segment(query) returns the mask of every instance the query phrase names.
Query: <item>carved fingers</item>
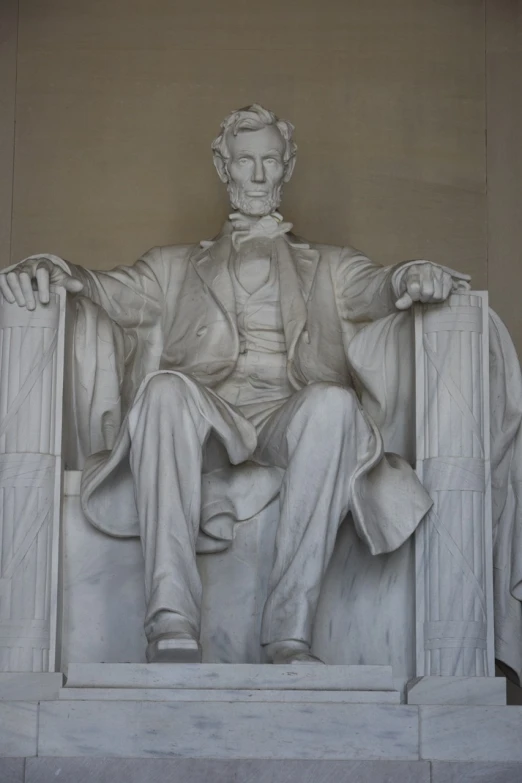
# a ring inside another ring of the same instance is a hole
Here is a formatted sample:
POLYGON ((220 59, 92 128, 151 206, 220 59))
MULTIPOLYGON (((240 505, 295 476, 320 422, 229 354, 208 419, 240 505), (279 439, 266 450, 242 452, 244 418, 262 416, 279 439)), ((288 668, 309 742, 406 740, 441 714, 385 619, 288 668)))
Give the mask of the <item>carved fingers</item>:
POLYGON ((3 296, 9 303, 13 303, 16 301, 13 293, 10 287, 7 282, 6 275, 4 274, 0 274, 0 291, 3 296))
POLYGON ((414 302, 433 303, 445 301, 453 291, 469 289, 469 276, 429 262, 424 262, 417 264, 413 264, 406 269, 401 280, 401 296, 396 302, 396 307, 400 310, 408 309, 414 302))
POLYGON ((11 292, 13 299, 10 301, 15 301, 20 306, 25 306, 25 301, 19 281, 19 276, 14 272, 9 272, 6 276, 6 282, 11 292))
POLYGON ((49 287, 50 285, 50 272, 46 265, 42 263, 37 266, 35 270, 35 276, 39 297, 42 304, 48 304, 50 297, 49 287))
POLYGON ((15 302, 21 307, 26 307, 30 310, 34 310, 36 306, 35 288, 41 301, 46 304, 49 300, 49 268, 52 264, 42 259, 22 262, 13 269, 6 273, 0 275, 0 290, 7 301, 11 303, 15 302))
POLYGON ((48 304, 50 299, 50 284, 56 284, 63 285, 69 292, 76 293, 82 290, 83 286, 81 282, 75 279, 49 258, 45 256, 37 256, 23 261, 9 271, 0 275, 0 292, 9 303, 15 303, 30 310, 35 310, 36 304, 35 290, 37 292, 39 301, 43 304, 48 304))
MULTIPOLYGON (((32 286, 31 278, 28 272, 24 271, 21 271, 18 277, 20 288, 26 305, 29 310, 33 310, 36 306, 36 302, 32 286)), ((24 303, 18 302, 19 305, 24 303)))

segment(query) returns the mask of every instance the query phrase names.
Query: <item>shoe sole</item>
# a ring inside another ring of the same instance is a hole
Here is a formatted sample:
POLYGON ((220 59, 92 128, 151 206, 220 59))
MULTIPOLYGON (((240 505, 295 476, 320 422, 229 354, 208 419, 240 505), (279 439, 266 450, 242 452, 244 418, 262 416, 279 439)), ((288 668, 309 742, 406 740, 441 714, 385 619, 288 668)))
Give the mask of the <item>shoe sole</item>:
POLYGON ((202 657, 202 652, 201 647, 196 640, 186 639, 161 639, 151 642, 147 648, 146 655, 148 663, 201 663, 202 657))

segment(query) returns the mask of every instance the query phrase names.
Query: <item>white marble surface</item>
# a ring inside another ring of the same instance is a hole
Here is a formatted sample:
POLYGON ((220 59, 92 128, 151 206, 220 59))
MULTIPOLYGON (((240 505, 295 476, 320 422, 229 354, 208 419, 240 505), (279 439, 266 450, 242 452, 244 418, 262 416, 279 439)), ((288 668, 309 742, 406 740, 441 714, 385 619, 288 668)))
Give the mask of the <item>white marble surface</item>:
MULTIPOLYGON (((62 662, 65 667, 71 662, 145 662, 146 641, 143 629, 145 609, 143 556, 139 539, 116 539, 102 534, 86 521, 79 504, 80 471, 65 471, 66 495, 63 508, 64 552, 64 589, 62 662)), ((266 548, 274 538, 262 531, 273 530, 278 505, 272 504, 261 515, 239 526, 231 551, 198 556, 198 563, 204 586, 201 637, 204 661, 230 663, 262 660, 262 651, 259 640, 261 618, 260 610, 268 576, 266 548)))
POLYGON ((58 562, 61 498, 62 401, 65 324, 65 290, 50 293, 50 301, 45 306, 38 302, 35 310, 30 312, 0 295, 0 585, 0 672, 54 672, 57 662, 58 562))
POLYGON ((522 762, 478 762, 433 762, 431 766, 431 783, 519 783, 522 779, 522 762))
POLYGON ((522 761, 522 707, 496 707, 422 706, 420 710, 421 742, 420 748, 421 758, 444 761, 480 761, 489 762, 522 761))
POLYGON ((145 757, 162 756, 228 758, 373 759, 408 760, 418 759, 418 707, 360 704, 326 704, 206 703, 201 705, 189 703, 114 702, 86 701, 82 702, 45 702, 40 705, 38 755, 50 756, 145 757))
POLYGON ((493 676, 495 669, 493 598, 493 552, 491 506, 489 359, 489 331, 487 292, 463 292, 452 296, 438 309, 419 304, 415 309, 416 430, 416 471, 435 503, 416 530, 416 623, 417 675, 468 676, 493 676))
POLYGON ((430 783, 430 770, 427 762, 335 761, 257 760, 236 760, 232 761, 192 759, 99 759, 63 758, 57 759, 40 758, 27 760, 25 783, 110 783, 188 783, 281 783, 430 783))
POLYGON ((329 664, 391 665, 394 675, 405 679, 415 675, 415 604, 413 539, 409 540, 393 553, 373 556, 358 536, 351 521, 347 520, 341 527, 337 538, 335 550, 324 580, 314 627, 313 651, 329 664))
MULTIPOLYGON (((86 521, 80 509, 79 498, 77 494, 65 496, 63 508, 63 594, 62 666, 65 670, 70 661, 145 662, 146 639, 143 630, 145 607, 143 580, 143 559, 139 539, 120 540, 104 535, 86 521)), ((79 478, 79 472, 66 472, 65 487, 75 490, 73 479, 79 478)))
POLYGON ((70 664, 67 670, 67 687, 144 688, 215 689, 275 690, 314 690, 319 691, 338 690, 363 690, 394 691, 391 666, 325 666, 321 664, 294 665, 246 664, 225 665, 221 664, 70 664))
POLYGON ((63 673, 51 673, 47 672, 39 673, 26 672, 18 673, 13 672, 11 673, 0 673, 0 701, 37 701, 54 699, 58 698, 59 692, 63 684, 64 678, 63 673))
POLYGON ((0 758, 0 780, 3 783, 24 783, 25 777, 25 773, 26 759, 22 758, 0 758))
POLYGON ((407 704, 466 705, 506 705, 506 680, 502 677, 454 677, 435 676, 418 678, 407 684, 407 704))
MULTIPOLYGON (((79 505, 80 471, 66 471, 63 517, 64 584, 62 661, 64 666, 77 662, 143 662, 146 642, 143 630, 145 606, 143 584, 143 559, 139 540, 118 540, 102 534, 86 521, 79 505)), ((373 557, 358 537, 351 522, 346 522, 341 528, 324 583, 314 630, 313 651, 329 664, 393 665, 394 675, 406 678, 414 675, 413 629, 414 625, 413 556, 411 540, 393 554, 373 557), (375 622, 366 622, 370 614, 375 622)), ((270 564, 266 554, 273 544, 274 525, 277 521, 277 503, 273 503, 256 518, 238 526, 232 549, 221 554, 201 555, 198 560, 204 586, 201 636, 205 661, 238 663, 260 660, 262 652, 259 643, 262 605, 266 591, 270 564), (241 583, 241 592, 234 586, 241 583)))
POLYGON ((82 688, 66 687, 59 692, 58 698, 62 700, 127 701, 148 701, 203 702, 207 701, 236 702, 335 703, 370 703, 401 704, 401 695, 399 691, 361 690, 251 690, 215 689, 211 690, 179 688, 173 689, 151 688, 82 688))
POLYGON ((21 757, 27 757, 36 755, 37 749, 37 731, 38 707, 37 703, 21 702, 0 702, 0 756, 21 757))
POLYGON ((121 700, 116 701, 101 699, 87 700, 47 701, 39 704, 0 702, 0 757, 38 756, 43 757, 84 757, 83 765, 93 758, 154 758, 165 757, 233 760, 238 758, 263 759, 382 759, 390 763, 399 759, 444 762, 434 764, 434 779, 439 783, 453 783, 470 780, 494 781, 486 775, 498 772, 500 781, 518 782, 519 777, 508 778, 522 769, 521 741, 522 707, 458 707, 310 702, 231 702, 195 701, 174 702, 127 700, 123 691, 121 700))

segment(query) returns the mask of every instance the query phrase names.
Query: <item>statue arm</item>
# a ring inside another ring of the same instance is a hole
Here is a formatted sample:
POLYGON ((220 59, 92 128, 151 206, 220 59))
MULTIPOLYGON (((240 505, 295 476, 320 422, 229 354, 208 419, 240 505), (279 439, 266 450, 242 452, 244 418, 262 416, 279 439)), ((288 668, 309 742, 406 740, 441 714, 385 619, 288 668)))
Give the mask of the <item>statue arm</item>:
POLYGON ((344 248, 341 253, 335 283, 336 296, 341 317, 346 320, 356 322, 377 320, 395 311, 395 303, 398 298, 393 283, 395 267, 383 267, 373 262, 363 254, 351 248, 344 248))
POLYGON ((108 271, 92 270, 71 264, 69 265, 72 276, 83 284, 81 294, 99 305, 109 316, 114 321, 124 328, 133 328, 154 323, 160 317, 163 305, 165 287, 163 279, 163 268, 160 248, 154 248, 146 253, 132 266, 120 266, 108 271))
POLYGON ((109 271, 91 270, 70 263, 56 256, 45 254, 32 256, 2 271, 0 275, 0 290, 7 300, 32 310, 35 306, 36 290, 40 301, 44 304, 49 301, 49 285, 63 285, 70 294, 81 294, 100 306, 110 318, 124 328, 132 328, 156 321, 161 311, 164 299, 166 267, 163 262, 161 248, 152 248, 132 266, 121 266, 109 271))
POLYGON ((407 261, 393 266, 385 267, 376 264, 361 253, 350 248, 345 248, 341 252, 335 288, 341 318, 355 322, 376 320, 399 310, 408 309, 415 302, 436 303, 444 301, 453 292, 459 290, 468 290, 470 277, 447 267, 424 260, 407 261))

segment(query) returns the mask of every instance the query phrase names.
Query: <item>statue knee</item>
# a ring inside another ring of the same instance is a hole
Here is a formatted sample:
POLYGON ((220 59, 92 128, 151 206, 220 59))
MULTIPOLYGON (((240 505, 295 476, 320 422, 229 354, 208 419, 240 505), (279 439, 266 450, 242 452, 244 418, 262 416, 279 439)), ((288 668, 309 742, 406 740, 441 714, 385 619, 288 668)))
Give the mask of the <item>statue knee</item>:
POLYGON ((151 377, 148 381, 143 393, 147 400, 156 404, 168 403, 169 407, 175 405, 177 408, 184 403, 188 402, 191 393, 183 379, 176 375, 168 373, 161 373, 151 377))
POLYGON ((338 428, 340 423, 345 420, 352 421, 357 406, 357 402, 354 393, 350 390, 340 385, 320 382, 312 384, 306 388, 307 398, 306 403, 309 408, 310 415, 319 417, 322 423, 331 424, 338 428))

